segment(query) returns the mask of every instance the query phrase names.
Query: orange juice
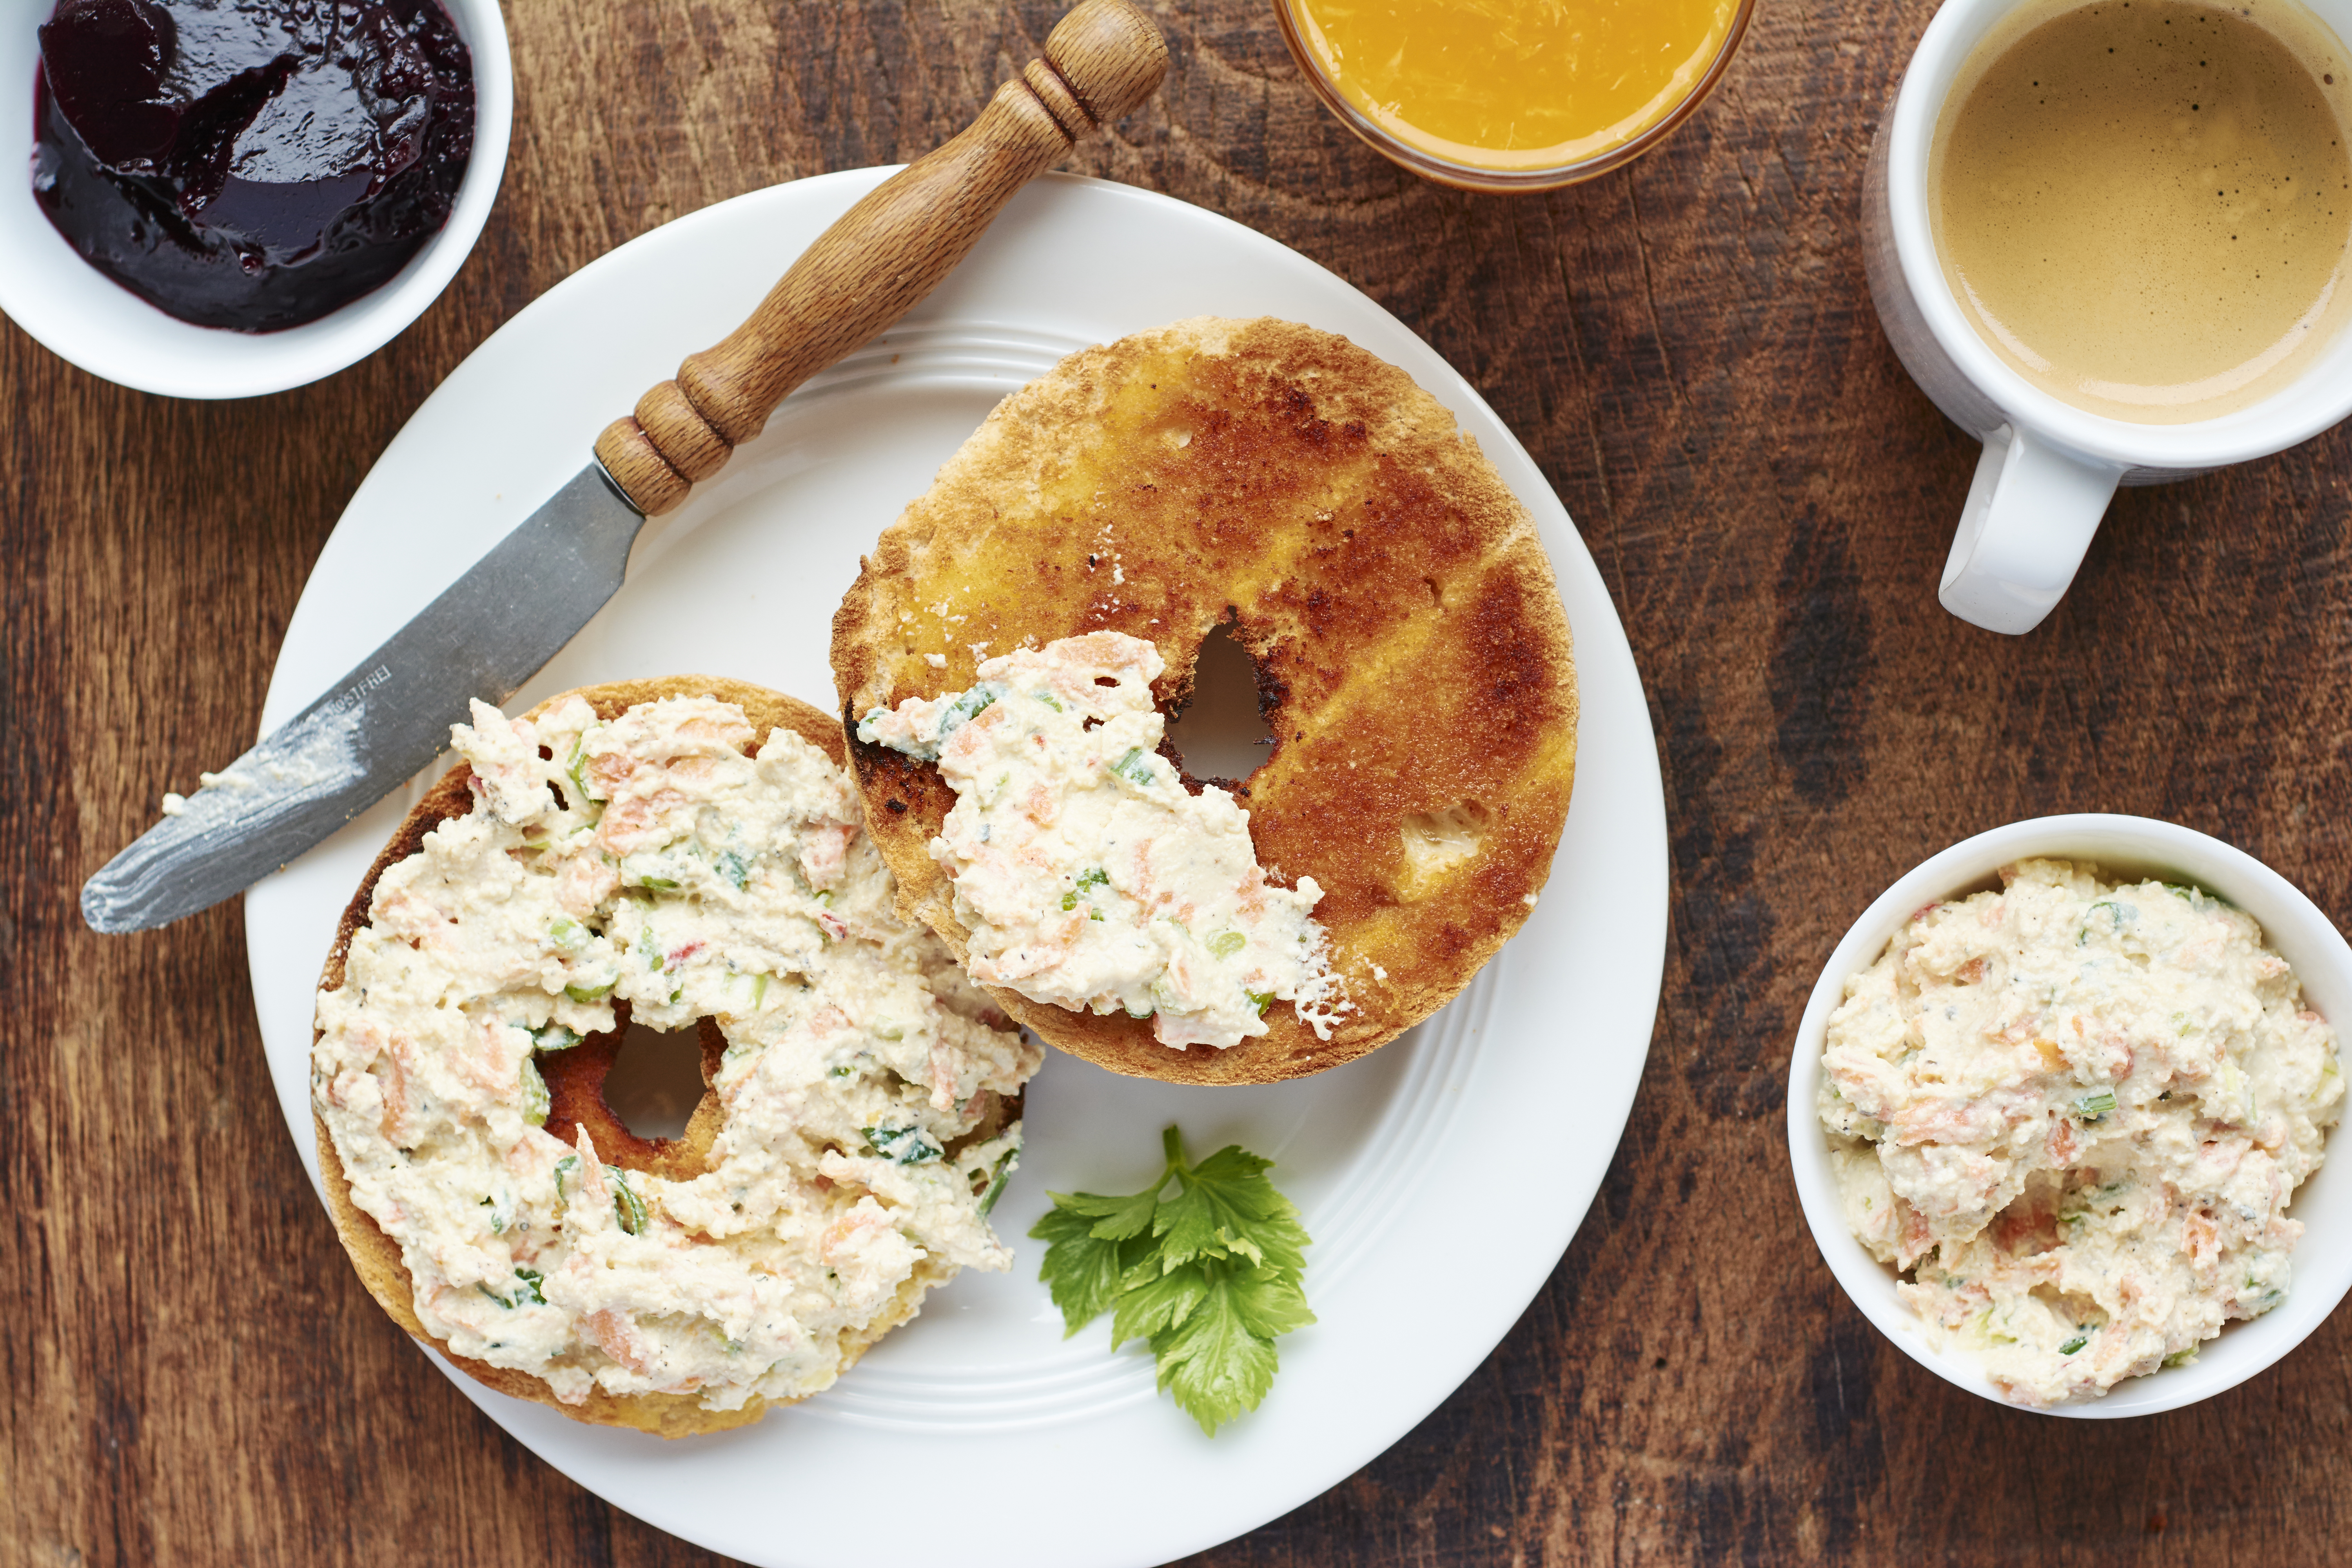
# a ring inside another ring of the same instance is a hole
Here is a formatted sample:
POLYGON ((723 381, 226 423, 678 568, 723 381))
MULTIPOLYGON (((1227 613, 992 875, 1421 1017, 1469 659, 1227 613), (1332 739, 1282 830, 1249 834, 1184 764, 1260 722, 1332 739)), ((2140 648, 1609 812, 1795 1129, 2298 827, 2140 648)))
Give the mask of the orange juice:
POLYGON ((1696 89, 1719 55, 1739 8, 1738 0, 1277 0, 1289 6, 1298 32, 1339 94, 1359 111, 1403 144, 1437 158, 1486 170, 1553 169, 1604 154, 1665 119, 1696 89))

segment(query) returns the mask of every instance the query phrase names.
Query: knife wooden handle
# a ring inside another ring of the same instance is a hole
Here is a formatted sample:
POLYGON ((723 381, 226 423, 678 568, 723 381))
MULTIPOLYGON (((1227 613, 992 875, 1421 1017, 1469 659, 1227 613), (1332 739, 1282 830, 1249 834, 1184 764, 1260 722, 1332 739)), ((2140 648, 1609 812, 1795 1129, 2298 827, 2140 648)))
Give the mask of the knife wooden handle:
POLYGON ((1157 89, 1169 62, 1166 46, 1153 24, 1129 0, 1082 0, 1051 31, 1042 57, 1002 86, 971 126, 873 190, 816 239, 742 325, 714 347, 687 357, 676 380, 659 383, 600 436, 593 450, 610 476, 644 514, 659 515, 681 504, 694 484, 716 473, 794 387, 895 323, 961 261, 1013 194, 1099 126, 1129 114, 1157 89))

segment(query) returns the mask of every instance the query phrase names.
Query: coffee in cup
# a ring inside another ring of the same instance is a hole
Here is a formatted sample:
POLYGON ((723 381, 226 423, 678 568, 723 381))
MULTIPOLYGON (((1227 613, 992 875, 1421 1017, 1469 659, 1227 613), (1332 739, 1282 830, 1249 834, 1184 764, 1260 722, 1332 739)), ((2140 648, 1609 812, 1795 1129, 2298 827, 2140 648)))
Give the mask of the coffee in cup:
POLYGON ((1874 142, 1863 184, 1864 259, 1874 305, 1897 357, 1938 409, 1983 445, 1937 591, 1940 603, 1965 620, 2002 634, 2030 631, 2061 601, 2118 486, 2164 483, 2286 449, 2352 416, 2352 331, 2337 325, 2346 289, 2346 141, 2352 0, 2239 0, 2232 12, 2158 0, 1944 0, 1925 29, 1874 142), (2109 162, 2110 181, 2079 181, 2108 130, 2077 117, 2078 132, 2049 131, 2041 98, 2096 85, 2024 51, 2041 27, 2075 14, 2118 33, 2088 46, 2093 72, 2140 39, 2138 102, 2122 104, 2165 162, 2109 162), (2002 131, 2022 153, 1988 164, 2030 181, 2071 182, 2072 201, 2049 202, 2030 182, 1988 207, 1992 245, 1946 244, 1942 195, 1981 178, 1945 155, 1969 100, 2013 49, 2028 97, 2002 131), (2063 222, 2091 211, 2140 237, 2063 264, 2000 229, 2004 219, 2037 218, 2064 239, 2063 222), (2272 61, 2271 87, 2226 92, 2216 60, 2272 61), (2324 242, 2305 246, 2306 270, 2293 271, 2294 243, 2315 225, 2324 242), (2211 292, 2215 279, 2242 288, 2236 306, 2211 292), (2221 32, 2231 23, 2258 26, 2263 39, 2221 32), (2265 41, 2282 47, 2295 68, 2277 68, 2265 41), (2328 119, 2307 112, 2315 92, 2328 119), (2141 269, 2149 250, 2169 259, 2141 269), (2150 209, 2178 217, 2140 223, 2150 209), (2207 226, 2216 212, 2238 226, 2207 226))
POLYGON ((2049 0, 2010 14, 1966 58, 1937 121, 1928 163, 1929 214, 1943 275, 1969 325, 2012 370, 2055 398, 2105 417, 2159 425, 2204 420, 2255 404, 2298 379, 2352 317, 2352 163, 2340 110, 2352 102, 2344 47, 2326 24, 2290 0, 2245 0, 2227 7, 2170 0, 2049 0))

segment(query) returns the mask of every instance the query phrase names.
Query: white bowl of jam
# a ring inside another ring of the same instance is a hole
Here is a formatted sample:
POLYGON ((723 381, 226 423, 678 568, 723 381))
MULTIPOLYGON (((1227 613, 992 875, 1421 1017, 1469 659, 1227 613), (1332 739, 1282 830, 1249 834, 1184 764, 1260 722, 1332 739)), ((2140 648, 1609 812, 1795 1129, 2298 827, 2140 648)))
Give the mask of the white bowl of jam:
POLYGON ((1557 188, 1613 169, 1655 146, 1693 112, 1719 80, 1745 33, 1753 0, 1272 0, 1287 45, 1310 86, 1349 130, 1399 165, 1444 184, 1506 194, 1557 188))
POLYGON ((218 10, 181 0, 37 0, 0 27, 0 310, 50 350, 93 374, 144 392, 196 399, 277 393, 331 374, 373 353, 415 320, 453 278, 483 228, 503 174, 512 116, 512 67, 499 0, 369 0, 339 7, 296 0, 218 10))

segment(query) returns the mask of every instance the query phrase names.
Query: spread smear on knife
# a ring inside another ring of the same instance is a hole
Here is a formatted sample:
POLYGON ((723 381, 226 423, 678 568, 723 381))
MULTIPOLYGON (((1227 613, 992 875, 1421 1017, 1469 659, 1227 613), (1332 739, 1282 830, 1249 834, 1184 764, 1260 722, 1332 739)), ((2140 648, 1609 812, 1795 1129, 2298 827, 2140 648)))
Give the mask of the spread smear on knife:
POLYGON ((972 689, 866 714, 857 737, 935 763, 958 797, 929 849, 955 880, 954 913, 970 929, 969 966, 972 979, 1064 1008, 1151 1017, 1160 1044, 1224 1047, 1268 1032, 1263 1014, 1281 1000, 1322 1038, 1348 1003, 1328 963, 1328 937, 1310 913, 1322 892, 1310 877, 1286 889, 1256 863, 1245 813, 1220 787, 1189 795, 1175 767, 1155 753, 1165 728, 1150 689, 1164 665, 1151 641, 1101 631, 986 660, 972 689))

